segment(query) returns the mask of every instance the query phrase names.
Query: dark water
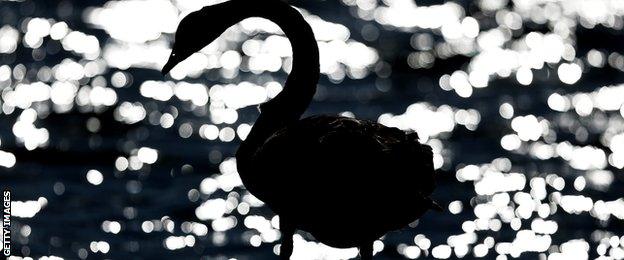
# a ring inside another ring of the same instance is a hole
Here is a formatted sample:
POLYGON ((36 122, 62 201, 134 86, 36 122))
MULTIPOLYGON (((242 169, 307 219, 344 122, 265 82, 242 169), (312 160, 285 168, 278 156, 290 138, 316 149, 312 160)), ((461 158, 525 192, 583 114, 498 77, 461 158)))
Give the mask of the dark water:
MULTIPOLYGON (((497 1, 430 3, 433 7, 414 6, 412 1, 298 1, 293 4, 304 9, 321 45, 322 76, 317 95, 307 114, 345 114, 415 131, 434 148, 439 186, 433 196, 447 211, 427 213, 423 218, 402 230, 391 232, 375 243, 376 259, 417 258, 557 259, 624 258, 623 140, 624 122, 622 106, 624 58, 621 51, 624 5, 618 1, 554 2, 497 1)), ((53 256, 68 259, 275 259, 279 235, 276 217, 240 185, 232 157, 258 113, 254 105, 277 93, 285 78, 289 52, 279 31, 257 20, 238 25, 171 77, 163 78, 158 70, 164 64, 178 15, 214 2, 185 1, 0 1, 0 106, 0 184, 13 194, 13 258, 53 256)), ((357 257, 357 249, 332 249, 316 243, 308 234, 297 234, 293 259, 344 259, 357 257)))

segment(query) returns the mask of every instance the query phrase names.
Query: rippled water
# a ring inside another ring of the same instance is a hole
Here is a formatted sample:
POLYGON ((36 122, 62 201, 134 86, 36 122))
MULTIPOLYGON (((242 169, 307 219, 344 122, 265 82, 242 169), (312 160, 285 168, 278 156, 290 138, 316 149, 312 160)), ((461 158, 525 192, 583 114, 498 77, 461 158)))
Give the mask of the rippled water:
MULTIPOLYGON (((439 186, 433 197, 448 210, 428 213, 422 219, 375 242, 376 258, 593 259, 624 259, 624 178, 621 170, 624 166, 624 49, 624 1, 614 0, 579 1, 489 0, 435 3, 407 0, 294 1, 312 27, 319 42, 322 78, 309 114, 329 113, 368 119, 406 130, 414 130, 433 148, 439 186)), ((0 1, 0 178, 2 187, 13 190, 13 259, 47 257, 73 259, 197 259, 244 259, 277 258, 279 238, 278 219, 242 186, 232 157, 239 142, 246 137, 258 113, 254 106, 278 94, 292 63, 290 44, 276 25, 264 19, 250 18, 229 29, 220 39, 189 58, 164 78, 159 71, 169 55, 172 37, 180 17, 194 10, 222 1, 164 0, 93 1, 0 1)), ((317 243, 305 233, 297 234, 293 259, 343 259, 357 257, 357 249, 334 249, 317 243)))

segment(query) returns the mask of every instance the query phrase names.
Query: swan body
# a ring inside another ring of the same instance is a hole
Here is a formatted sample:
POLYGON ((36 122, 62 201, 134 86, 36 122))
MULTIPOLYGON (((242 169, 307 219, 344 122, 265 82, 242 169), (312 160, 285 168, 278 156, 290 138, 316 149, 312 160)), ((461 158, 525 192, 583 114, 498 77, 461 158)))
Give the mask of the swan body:
POLYGON ((318 47, 311 28, 298 11, 279 0, 233 0, 219 4, 206 7, 185 17, 181 22, 176 33, 172 54, 163 69, 163 74, 168 73, 175 65, 214 40, 230 26, 248 17, 263 17, 279 25, 291 42, 293 53, 293 64, 284 88, 276 97, 260 106, 261 112, 248 136, 241 144, 236 154, 238 171, 246 188, 280 216, 280 229, 282 233, 281 258, 288 259, 292 252, 292 237, 296 229, 307 231, 319 241, 334 247, 359 247, 362 259, 372 259, 372 243, 388 231, 401 228, 417 219, 427 211, 438 207, 429 197, 434 188, 432 153, 430 147, 419 143, 416 132, 410 133, 369 121, 335 116, 316 116, 300 119, 314 96, 319 75, 318 47))
POLYGON ((295 122, 277 131, 257 151, 250 164, 256 170, 245 176, 241 171, 241 177, 251 192, 264 201, 279 215, 281 220, 309 232, 318 240, 335 247, 352 247, 370 243, 391 230, 402 228, 419 217, 432 206, 432 201, 427 197, 433 190, 433 175, 425 173, 433 172, 431 148, 419 143, 415 133, 407 134, 399 129, 386 127, 374 122, 335 116, 312 116, 295 122))

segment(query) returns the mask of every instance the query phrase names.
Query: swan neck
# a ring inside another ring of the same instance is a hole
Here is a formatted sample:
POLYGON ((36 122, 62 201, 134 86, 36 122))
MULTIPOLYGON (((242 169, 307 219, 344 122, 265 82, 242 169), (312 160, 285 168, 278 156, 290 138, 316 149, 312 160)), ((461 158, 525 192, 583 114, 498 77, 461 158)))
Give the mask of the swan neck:
POLYGON ((275 132, 290 123, 298 120, 308 107, 314 95, 319 77, 319 59, 318 46, 312 30, 299 11, 279 0, 268 0, 262 1, 254 0, 252 1, 244 1, 246 11, 243 18, 254 17, 261 17, 272 21, 282 29, 289 40, 292 48, 292 64, 291 71, 280 94, 260 106, 261 112, 245 142, 245 147, 258 147, 275 132))
POLYGON ((311 101, 314 95, 319 76, 319 61, 318 46, 312 30, 299 11, 285 3, 279 0, 269 0, 267 1, 252 1, 259 5, 251 11, 255 13, 251 15, 261 17, 269 20, 275 23, 284 31, 285 35, 290 41, 292 50, 292 65, 290 73, 284 85, 284 88, 280 94, 271 100, 261 106, 261 112, 274 114, 279 111, 283 115, 285 120, 298 120, 300 116, 304 113, 311 101))

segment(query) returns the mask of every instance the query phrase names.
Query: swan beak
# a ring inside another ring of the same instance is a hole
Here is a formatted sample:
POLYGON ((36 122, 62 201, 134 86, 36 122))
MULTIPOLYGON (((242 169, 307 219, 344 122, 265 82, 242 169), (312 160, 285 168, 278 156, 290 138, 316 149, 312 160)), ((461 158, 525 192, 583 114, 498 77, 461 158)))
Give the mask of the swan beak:
POLYGON ((169 73, 180 61, 177 57, 173 50, 167 62, 162 69, 161 72, 163 76, 169 73))

